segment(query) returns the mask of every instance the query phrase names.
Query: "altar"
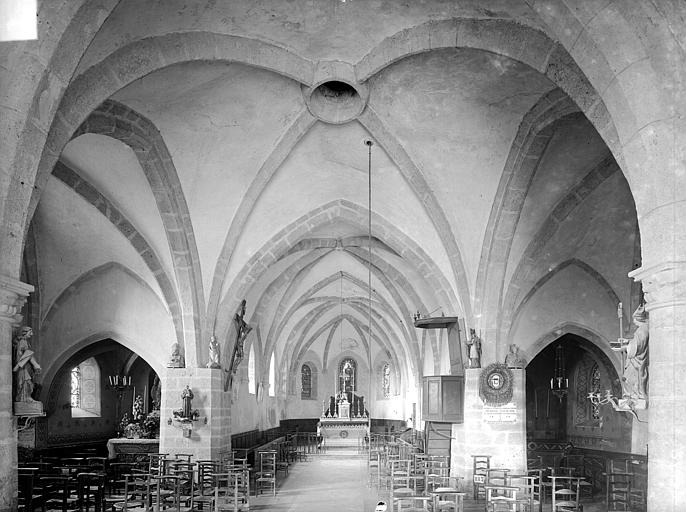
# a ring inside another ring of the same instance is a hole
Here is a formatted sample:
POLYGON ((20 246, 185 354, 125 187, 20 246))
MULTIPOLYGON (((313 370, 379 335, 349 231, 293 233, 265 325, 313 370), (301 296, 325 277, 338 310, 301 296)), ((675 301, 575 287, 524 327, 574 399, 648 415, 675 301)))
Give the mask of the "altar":
POLYGON ((108 456, 109 459, 139 459, 146 454, 159 452, 159 439, 137 439, 115 438, 108 440, 107 444, 108 456))
POLYGON ((364 443, 365 436, 369 434, 369 418, 321 418, 321 433, 324 439, 324 443, 327 448, 336 447, 357 447, 364 443))
POLYGON ((369 417, 351 416, 350 403, 347 398, 347 393, 340 393, 336 403, 338 413, 333 416, 325 415, 320 418, 321 432, 326 447, 356 447, 364 443, 364 439, 369 436, 369 417))

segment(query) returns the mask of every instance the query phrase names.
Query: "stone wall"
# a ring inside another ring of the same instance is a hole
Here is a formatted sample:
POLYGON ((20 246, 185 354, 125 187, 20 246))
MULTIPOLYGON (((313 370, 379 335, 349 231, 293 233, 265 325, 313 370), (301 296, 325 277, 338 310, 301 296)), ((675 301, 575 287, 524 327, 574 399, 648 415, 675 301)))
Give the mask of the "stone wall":
POLYGON ((488 409, 479 396, 479 377, 482 369, 466 369, 465 374, 465 385, 464 406, 465 420, 463 424, 452 424, 451 465, 454 475, 464 476, 466 483, 471 484, 473 472, 473 462, 472 455, 491 455, 491 467, 507 468, 520 473, 526 469, 526 437, 525 370, 513 370, 513 397, 511 402, 504 407, 514 410, 513 415, 514 421, 495 422, 486 420, 484 414, 488 409))
MULTIPOLYGON (((160 444, 160 453, 177 453, 192 454, 195 459, 206 459, 219 458, 219 454, 230 449, 230 394, 224 391, 225 372, 220 369, 194 368, 167 368, 162 377, 162 394, 160 444), (190 388, 194 396, 192 400, 192 408, 198 410, 199 416, 192 424, 189 437, 185 437, 181 423, 173 419, 173 411, 182 407, 181 395, 186 386, 190 388)), ((240 414, 240 410, 235 410, 235 414, 240 414)))

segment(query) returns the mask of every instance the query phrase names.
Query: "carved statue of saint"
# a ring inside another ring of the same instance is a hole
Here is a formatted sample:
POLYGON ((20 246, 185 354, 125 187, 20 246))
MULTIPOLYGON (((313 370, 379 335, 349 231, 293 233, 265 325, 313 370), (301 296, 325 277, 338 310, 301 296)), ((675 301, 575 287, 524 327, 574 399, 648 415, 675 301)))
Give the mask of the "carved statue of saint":
POLYGON ((26 326, 21 328, 14 342, 15 364, 13 368, 16 378, 16 389, 15 402, 36 402, 32 396, 34 389, 34 376, 41 371, 41 367, 34 357, 34 351, 30 348, 29 340, 33 335, 33 330, 26 326))
POLYGON ((206 365, 207 368, 221 368, 220 359, 220 349, 215 336, 211 336, 209 343, 209 359, 206 365))
POLYGON ((179 368, 183 367, 183 358, 181 353, 180 346, 177 342, 172 345, 172 350, 169 362, 168 361, 167 367, 172 368, 179 368))
POLYGON ((187 386, 182 392, 181 397, 183 402, 182 413, 183 418, 193 418, 192 403, 192 399, 195 397, 192 391, 187 384, 187 386))
POLYGON ((509 352, 505 359, 505 363, 508 368, 517 369, 525 368, 527 364, 525 358, 521 355, 519 347, 515 344, 511 344, 509 347, 509 352))
POLYGON ((468 368, 480 368, 481 366, 480 362, 481 354, 481 340, 476 334, 475 329, 470 329, 470 340, 467 341, 469 359, 468 368))
POLYGON ((649 322, 648 313, 642 303, 636 310, 633 315, 633 322, 637 327, 632 338, 619 338, 617 342, 618 346, 612 345, 612 350, 626 353, 626 358, 622 380, 623 394, 623 398, 636 398, 643 399, 647 398, 648 386, 648 357, 649 335, 649 322))
POLYGON ((156 374, 155 376, 151 390, 152 411, 153 410, 159 411, 161 407, 161 383, 159 378, 156 374))

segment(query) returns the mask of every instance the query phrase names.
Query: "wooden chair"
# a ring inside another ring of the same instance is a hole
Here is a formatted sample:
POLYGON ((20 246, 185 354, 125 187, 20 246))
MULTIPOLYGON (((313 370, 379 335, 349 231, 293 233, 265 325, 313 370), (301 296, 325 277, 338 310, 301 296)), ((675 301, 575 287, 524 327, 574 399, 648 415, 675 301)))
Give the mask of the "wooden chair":
POLYGON ((289 467, 290 447, 287 442, 281 442, 277 447, 277 461, 276 465, 277 471, 282 471, 284 474, 284 476, 288 475, 289 467))
POLYGON ((277 461, 276 459, 277 455, 277 451, 265 451, 263 452, 259 452, 260 461, 259 466, 259 470, 256 474, 255 485, 256 483, 256 493, 261 493, 265 487, 272 490, 272 495, 275 495, 276 483, 277 461))
POLYGON ((611 471, 606 474, 606 502, 608 510, 630 510, 630 500, 632 477, 631 473, 624 471, 611 471))
POLYGON ((486 492, 485 488, 486 482, 486 472, 490 467, 490 455, 470 455, 473 459, 473 499, 477 501, 482 497, 486 498, 486 492))
POLYGON ((151 476, 147 474, 143 475, 139 474, 127 474, 124 480, 124 500, 113 504, 113 510, 116 512, 127 512, 132 510, 137 511, 149 511, 151 503, 152 480, 151 476))
POLYGON ((518 496, 519 488, 514 486, 498 485, 489 485, 487 484, 484 486, 486 494, 486 512, 516 512, 519 505, 518 496))
POLYGON ((432 510, 435 512, 447 511, 456 512, 463 512, 464 508, 464 498, 466 493, 459 491, 457 487, 438 487, 432 491, 432 510))
POLYGON ((380 470, 381 463, 380 452, 375 449, 370 449, 368 453, 368 487, 374 487, 379 488, 381 475, 380 470))
POLYGON ((526 475, 510 475, 510 485, 519 488, 517 495, 518 501, 521 505, 520 509, 529 512, 542 512, 541 489, 540 484, 541 470, 529 470, 526 475))
POLYGON ((398 512, 418 512, 430 510, 429 505, 432 499, 431 497, 413 495, 411 496, 397 496, 392 498, 392 503, 393 511, 398 512))
POLYGON ((89 468, 89 472, 99 472, 106 473, 107 465, 107 461, 108 461, 106 457, 98 457, 94 456, 86 458, 86 463, 89 468))
POLYGON ((79 508, 81 512, 85 511, 88 512, 92 505, 96 512, 100 512, 103 508, 105 496, 105 473, 84 473, 78 473, 76 478, 77 484, 77 493, 79 508))
POLYGON ((118 462, 113 462, 109 464, 108 471, 108 489, 109 495, 120 494, 123 490, 125 477, 123 476, 131 473, 134 466, 130 463, 118 462))
POLYGON ((550 476, 552 483, 552 512, 580 512, 582 509, 580 505, 579 485, 574 482, 579 480, 579 477, 561 476, 550 476))
POLYGON ((398 497, 411 496, 415 494, 415 490, 411 488, 411 481, 410 472, 411 460, 392 460, 390 463, 390 467, 389 486, 391 499, 398 497))
POLYGON ((34 467, 22 467, 18 469, 18 509, 21 511, 26 511, 31 512, 39 505, 43 496, 34 489, 37 479, 36 475, 39 469, 34 467))
POLYGON ((427 493, 429 493, 433 490, 440 487, 450 487, 449 478, 450 469, 447 464, 447 463, 441 460, 427 460, 425 464, 425 488, 427 493))
POLYGON ((78 498, 76 494, 76 485, 74 481, 67 476, 55 476, 48 476, 40 477, 40 484, 43 489, 43 504, 45 509, 50 510, 60 510, 64 512, 78 508, 78 498))
POLYGON ((247 497, 241 489, 241 472, 228 472, 224 473, 219 473, 215 475, 215 486, 210 510, 213 512, 220 512, 224 511, 231 512, 236 512, 249 510, 247 497))
POLYGON ((205 503, 209 505, 211 503, 215 485, 215 479, 214 474, 221 473, 226 462, 210 460, 199 460, 197 463, 197 484, 194 490, 194 499, 196 506, 202 507, 205 503))
POLYGON ((168 509, 175 510, 179 512, 181 508, 180 476, 168 474, 166 475, 158 475, 153 478, 154 485, 152 487, 150 500, 152 508, 156 511, 168 509))

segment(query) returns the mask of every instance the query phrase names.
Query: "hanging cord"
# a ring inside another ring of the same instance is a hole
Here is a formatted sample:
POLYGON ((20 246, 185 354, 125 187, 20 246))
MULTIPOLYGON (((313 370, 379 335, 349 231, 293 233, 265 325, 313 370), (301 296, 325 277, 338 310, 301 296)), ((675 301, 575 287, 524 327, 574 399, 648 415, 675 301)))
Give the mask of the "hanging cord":
POLYGON ((368 148, 368 321, 369 339, 368 356, 369 378, 369 388, 368 401, 371 405, 372 385, 373 376, 372 365, 372 344, 373 340, 372 333, 372 295, 371 278, 372 256, 372 173, 372 152, 373 140, 367 139, 363 142, 368 148))

